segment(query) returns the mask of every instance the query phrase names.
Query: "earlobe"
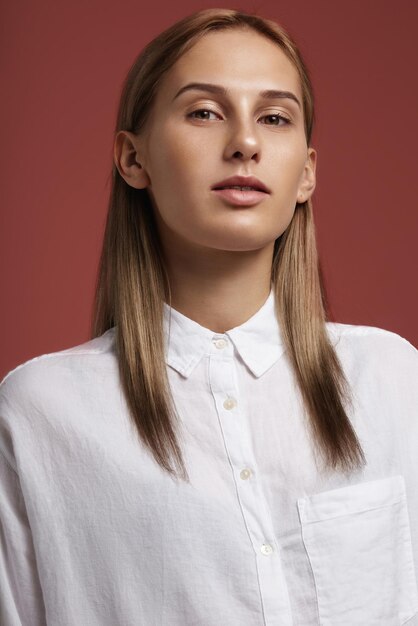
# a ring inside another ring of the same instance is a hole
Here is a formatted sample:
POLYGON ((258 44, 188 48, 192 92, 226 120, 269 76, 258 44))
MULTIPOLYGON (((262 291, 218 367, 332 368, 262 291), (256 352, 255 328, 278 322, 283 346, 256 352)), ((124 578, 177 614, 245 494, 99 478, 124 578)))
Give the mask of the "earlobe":
POLYGON ((121 130, 117 134, 114 143, 114 162, 122 178, 131 186, 138 189, 146 188, 150 183, 149 177, 140 161, 138 150, 138 139, 133 133, 121 130))

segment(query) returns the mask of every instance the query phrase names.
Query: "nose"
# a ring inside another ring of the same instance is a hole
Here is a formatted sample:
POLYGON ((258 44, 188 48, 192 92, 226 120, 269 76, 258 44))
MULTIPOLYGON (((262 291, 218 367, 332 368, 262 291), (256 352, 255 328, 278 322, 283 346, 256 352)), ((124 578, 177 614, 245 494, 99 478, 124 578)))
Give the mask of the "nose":
POLYGON ((257 162, 260 160, 261 150, 260 141, 255 123, 251 121, 245 122, 237 122, 230 130, 225 149, 224 155, 227 160, 234 159, 238 159, 242 161, 253 160, 257 162))

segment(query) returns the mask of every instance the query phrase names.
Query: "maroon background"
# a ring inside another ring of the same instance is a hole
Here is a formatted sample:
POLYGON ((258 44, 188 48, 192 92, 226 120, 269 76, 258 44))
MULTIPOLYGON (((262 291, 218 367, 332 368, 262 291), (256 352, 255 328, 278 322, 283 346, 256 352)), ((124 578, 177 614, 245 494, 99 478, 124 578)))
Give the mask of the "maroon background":
POLYGON ((230 3, 180 1, 170 4, 157 0, 150 5, 135 1, 35 1, 10 2, 3 6, 0 35, 3 94, 0 100, 2 121, 2 186, 4 193, 1 215, 0 265, 3 302, 1 309, 2 342, 0 376, 27 359, 84 342, 88 337, 94 286, 105 217, 112 157, 113 129, 122 80, 136 55, 152 37, 181 17, 201 8, 227 6, 256 12, 279 21, 294 35, 311 71, 316 96, 317 124, 313 144, 318 150, 318 185, 313 198, 320 252, 333 316, 336 321, 377 326, 399 333, 418 347, 417 236, 417 155, 418 104, 416 34, 418 3, 411 1, 358 0, 347 2, 301 0, 230 3))

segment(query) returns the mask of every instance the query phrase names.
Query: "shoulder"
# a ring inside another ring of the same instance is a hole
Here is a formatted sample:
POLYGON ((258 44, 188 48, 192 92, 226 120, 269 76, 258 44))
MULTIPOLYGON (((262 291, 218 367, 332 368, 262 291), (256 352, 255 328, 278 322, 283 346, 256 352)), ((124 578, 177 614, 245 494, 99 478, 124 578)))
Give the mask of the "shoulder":
POLYGON ((364 370, 369 366, 374 370, 378 369, 384 372, 394 372, 398 375, 405 373, 418 375, 418 350, 409 340, 395 332, 378 327, 362 325, 355 325, 333 322, 327 322, 326 327, 331 340, 338 354, 348 363, 355 365, 361 365, 364 370))
POLYGON ((417 349, 404 337, 393 331, 373 326, 348 324, 344 323, 327 321, 326 326, 329 333, 339 341, 358 346, 374 344, 377 345, 398 347, 402 349, 410 350, 417 353, 417 349))
POLYGON ((114 327, 100 336, 70 348, 37 356, 22 363, 7 373, 0 383, 0 452, 13 470, 16 466, 15 453, 19 448, 28 449, 33 442, 55 436, 54 433, 66 428, 81 416, 93 414, 98 398, 102 398, 109 387, 108 380, 113 379, 116 369, 116 358, 114 352, 114 327))
POLYGON ((20 364, 8 372, 0 382, 0 403, 9 401, 12 397, 23 402, 25 397, 29 396, 33 399, 40 391, 44 392, 46 388, 53 389, 54 385, 63 384, 77 375, 89 376, 89 372, 101 367, 106 367, 106 360, 111 364, 114 359, 114 341, 115 329, 114 327, 97 337, 72 347, 58 351, 44 354, 34 357, 20 364))

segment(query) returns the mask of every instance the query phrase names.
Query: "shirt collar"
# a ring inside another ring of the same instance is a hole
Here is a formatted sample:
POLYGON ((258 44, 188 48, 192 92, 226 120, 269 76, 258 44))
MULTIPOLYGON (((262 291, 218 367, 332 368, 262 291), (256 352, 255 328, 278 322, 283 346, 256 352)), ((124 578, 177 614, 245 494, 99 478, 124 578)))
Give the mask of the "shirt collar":
POLYGON ((164 315, 163 319, 166 351, 166 362, 183 376, 188 377, 204 355, 209 353, 213 338, 228 337, 233 344, 246 365, 256 377, 260 377, 277 361, 285 349, 276 315, 275 300, 273 289, 271 289, 268 298, 258 311, 244 323, 222 334, 206 328, 181 313, 164 302, 164 315))

